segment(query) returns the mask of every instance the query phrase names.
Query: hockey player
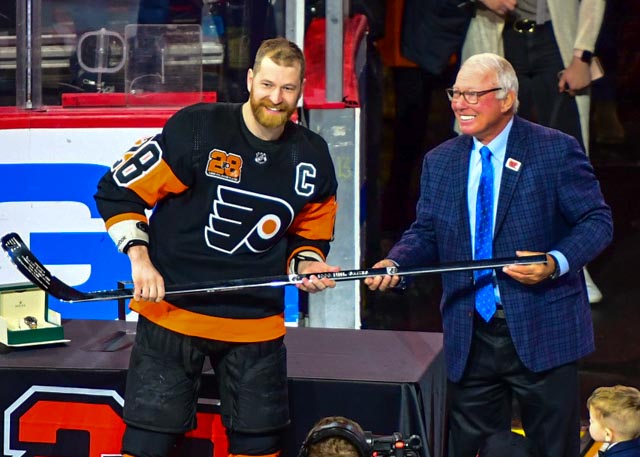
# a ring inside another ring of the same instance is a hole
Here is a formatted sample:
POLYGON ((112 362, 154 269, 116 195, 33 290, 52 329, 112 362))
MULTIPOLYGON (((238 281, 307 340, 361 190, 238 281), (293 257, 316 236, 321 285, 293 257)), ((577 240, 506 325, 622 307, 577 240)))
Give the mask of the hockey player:
MULTIPOLYGON (((296 45, 280 37, 263 42, 247 75, 248 101, 243 104, 197 104, 183 109, 170 118, 160 134, 139 142, 101 179, 95 198, 111 238, 130 259, 135 295, 130 307, 139 313, 136 339, 131 356, 125 395, 123 453, 139 457, 167 456, 177 437, 194 428, 203 361, 208 356, 215 372, 221 401, 221 411, 232 455, 278 455, 281 449, 280 434, 289 421, 282 288, 245 289, 232 292, 164 299, 166 285, 281 274, 286 271, 301 273, 336 272, 340 268, 324 263, 334 231, 337 181, 326 142, 315 133, 290 121, 304 85, 305 57, 296 45), (148 222, 144 212, 152 209, 148 222)), ((336 286, 334 281, 312 276, 297 287, 311 293, 336 286)))

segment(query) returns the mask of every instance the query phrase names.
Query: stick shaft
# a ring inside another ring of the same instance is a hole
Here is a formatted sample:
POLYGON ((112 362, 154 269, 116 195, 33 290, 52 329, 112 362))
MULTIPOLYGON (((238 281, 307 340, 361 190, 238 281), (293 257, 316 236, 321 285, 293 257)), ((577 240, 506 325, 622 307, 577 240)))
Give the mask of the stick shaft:
MULTIPOLYGON (((2 247, 22 274, 36 285, 58 299, 68 302, 82 302, 126 299, 134 297, 134 291, 129 288, 89 292, 83 292, 66 284, 51 274, 28 248, 17 234, 11 233, 2 237, 2 247)), ((508 265, 546 263, 546 254, 521 257, 514 257, 442 263, 437 265, 405 268, 400 267, 348 270, 313 274, 319 278, 339 281, 356 280, 383 275, 417 275, 498 268, 508 265)), ((214 281, 209 283, 199 283, 167 286, 165 297, 205 294, 261 287, 279 287, 301 283, 303 279, 312 275, 278 275, 273 276, 214 281)))

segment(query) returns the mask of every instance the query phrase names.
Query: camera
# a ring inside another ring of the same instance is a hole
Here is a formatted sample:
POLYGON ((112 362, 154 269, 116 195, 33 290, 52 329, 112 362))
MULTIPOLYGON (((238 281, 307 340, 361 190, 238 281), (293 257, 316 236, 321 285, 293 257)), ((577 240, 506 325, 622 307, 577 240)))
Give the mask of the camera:
POLYGON ((370 449, 372 457, 420 457, 420 450, 422 446, 420 436, 414 434, 404 438, 401 433, 395 432, 391 435, 381 436, 383 435, 374 435, 369 432, 365 432, 370 449))

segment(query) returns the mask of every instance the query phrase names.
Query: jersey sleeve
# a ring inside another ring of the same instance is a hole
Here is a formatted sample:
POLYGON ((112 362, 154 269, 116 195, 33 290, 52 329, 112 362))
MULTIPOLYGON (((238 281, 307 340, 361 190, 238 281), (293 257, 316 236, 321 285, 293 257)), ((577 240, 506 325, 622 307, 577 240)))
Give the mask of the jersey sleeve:
POLYGON ((333 239, 338 205, 336 197, 337 189, 337 181, 333 164, 325 141, 318 137, 314 145, 321 158, 319 178, 316 183, 316 191, 310 200, 295 217, 293 222, 288 231, 289 235, 288 264, 294 256, 300 253, 314 253, 324 260, 329 253, 330 243, 333 239))
POLYGON ((151 209, 161 200, 169 195, 181 193, 188 189, 191 181, 190 175, 191 153, 190 143, 182 132, 189 131, 185 126, 187 115, 181 112, 171 117, 160 134, 137 141, 111 168, 99 181, 97 191, 94 197, 99 211, 110 234, 119 247, 123 237, 133 235, 135 224, 139 227, 147 222, 146 211, 151 209))

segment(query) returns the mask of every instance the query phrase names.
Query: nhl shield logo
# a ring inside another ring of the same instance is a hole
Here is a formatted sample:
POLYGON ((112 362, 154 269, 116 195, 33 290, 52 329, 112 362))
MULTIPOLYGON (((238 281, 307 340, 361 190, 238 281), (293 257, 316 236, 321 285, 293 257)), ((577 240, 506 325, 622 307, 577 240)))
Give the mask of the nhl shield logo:
POLYGON ((262 152, 256 152, 255 158, 255 162, 261 165, 264 164, 266 164, 268 160, 266 153, 262 152))

